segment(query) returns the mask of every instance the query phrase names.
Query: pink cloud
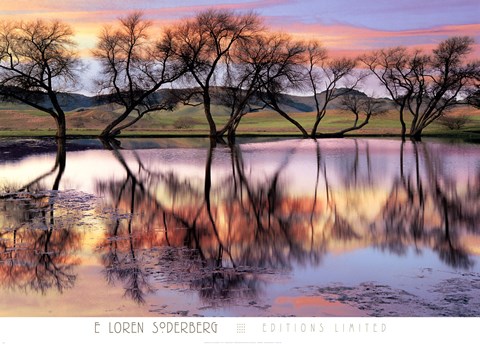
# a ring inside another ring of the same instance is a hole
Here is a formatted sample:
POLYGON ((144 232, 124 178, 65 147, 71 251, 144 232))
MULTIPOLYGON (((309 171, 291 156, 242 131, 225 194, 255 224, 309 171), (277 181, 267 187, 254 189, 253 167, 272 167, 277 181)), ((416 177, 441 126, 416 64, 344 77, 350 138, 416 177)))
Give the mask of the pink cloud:
POLYGON ((134 10, 142 10, 154 14, 167 14, 182 17, 184 13, 193 12, 211 7, 235 9, 240 10, 265 8, 288 3, 292 0, 261 0, 230 2, 225 2, 205 1, 205 4, 201 1, 193 2, 196 5, 181 5, 181 2, 171 1, 163 1, 159 2, 127 0, 122 1, 100 0, 84 0, 80 1, 66 0, 61 1, 55 0, 18 0, 0 4, 0 12, 4 15, 27 15, 31 14, 42 15, 46 13, 83 12, 87 11, 91 13, 111 12, 122 13, 134 10))
MULTIPOLYGON (((152 2, 127 0, 114 2, 103 0, 64 1, 54 0, 18 0, 10 2, 2 3, 0 7, 0 19, 22 19, 29 20, 41 17, 47 19, 56 19, 60 18, 73 26, 83 49, 92 48, 102 25, 114 23, 118 17, 122 16, 134 9, 140 9, 142 5, 146 17, 154 21, 156 27, 160 28, 170 24, 182 18, 191 16, 196 12, 212 7, 236 10, 266 9, 292 2, 289 0, 261 0, 228 2, 225 0, 213 6, 211 2, 197 2, 192 6, 181 5, 177 6, 172 1, 158 2, 163 5, 150 5, 150 9, 145 7, 152 2)), ((448 36, 459 35, 467 35, 480 39, 480 24, 449 25, 437 26, 425 29, 421 29, 394 31, 380 30, 344 24, 338 24, 329 25, 317 23, 311 24, 299 22, 288 16, 265 16, 266 23, 273 30, 280 30, 289 33, 298 38, 313 39, 318 39, 335 54, 353 55, 355 53, 377 48, 400 45, 430 48, 448 36)), ((476 53, 480 51, 478 43, 475 47, 476 53)))
POLYGON ((424 29, 395 31, 377 30, 340 24, 333 25, 315 24, 310 24, 289 22, 288 24, 283 24, 276 21, 268 20, 272 29, 279 29, 289 33, 298 38, 307 39, 317 39, 323 42, 326 47, 332 49, 352 52, 400 45, 407 46, 424 47, 426 48, 435 46, 439 42, 449 36, 471 36, 478 39, 480 30, 480 24, 451 25, 441 26, 424 29))

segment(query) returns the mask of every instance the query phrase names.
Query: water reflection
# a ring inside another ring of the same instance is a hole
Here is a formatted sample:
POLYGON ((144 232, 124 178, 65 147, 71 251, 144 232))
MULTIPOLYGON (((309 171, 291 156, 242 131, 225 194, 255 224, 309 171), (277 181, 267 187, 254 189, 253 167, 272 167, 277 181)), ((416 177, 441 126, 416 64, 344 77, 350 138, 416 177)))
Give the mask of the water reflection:
MULTIPOLYGON (((333 280, 328 256, 374 247, 369 259, 394 255, 400 257, 409 255, 413 250, 419 254, 433 252, 451 270, 477 269, 480 214, 480 163, 477 146, 373 140, 300 140, 201 148, 164 148, 152 144, 149 149, 123 150, 119 142, 104 142, 107 150, 69 151, 68 160, 64 141, 58 142, 56 154, 46 172, 28 180, 12 178, 0 198, 0 286, 5 289, 40 292, 63 291, 75 286, 80 258, 86 252, 84 210, 92 210, 91 199, 78 192, 83 191, 100 196, 103 204, 95 216, 93 264, 101 265, 103 276, 93 275, 86 277, 121 286, 126 297, 140 304, 162 288, 192 291, 210 306, 247 304, 266 295, 273 280, 284 274, 295 275, 299 266, 317 272, 314 283, 320 285, 326 280, 333 280), (73 184, 78 190, 68 190, 73 184)), ((302 281, 293 281, 288 287, 302 285, 302 281)), ((358 271, 360 281, 364 272, 358 271)))
POLYGON ((0 285, 9 289, 33 290, 44 294, 50 289, 62 291, 73 287, 76 279, 74 268, 79 262, 73 253, 80 249, 81 235, 71 229, 72 225, 62 214, 58 214, 56 204, 58 188, 66 165, 65 140, 58 140, 57 145, 57 151, 55 163, 51 170, 35 178, 18 189, 15 185, 3 186, 9 191, 0 195, 0 285), (54 176, 54 182, 50 188, 45 181, 49 176, 54 176))
POLYGON ((202 152, 204 167, 202 175, 188 174, 189 164, 193 167, 199 161, 187 161, 187 171, 173 163, 146 158, 138 151, 124 151, 111 144, 112 153, 125 171, 124 178, 97 181, 97 193, 106 197, 106 207, 112 208, 112 215, 100 248, 107 281, 121 281, 128 297, 143 303, 147 294, 154 290, 154 282, 160 281, 173 285, 186 285, 208 302, 225 303, 240 297, 254 298, 265 284, 265 275, 285 272, 300 265, 319 265, 328 252, 371 246, 401 256, 411 247, 420 252, 427 249, 436 252, 441 260, 452 267, 466 269, 473 267, 472 254, 474 250, 468 241, 468 235, 478 236, 480 217, 480 168, 473 175, 462 176, 460 171, 448 167, 440 145, 424 143, 398 143, 388 159, 366 140, 351 140, 354 149, 332 148, 330 141, 308 141, 307 148, 292 143, 274 152, 275 162, 265 169, 264 156, 248 146, 212 147, 202 152), (398 157, 398 162, 391 163, 391 155, 398 157), (300 182, 302 190, 294 189, 300 182), (392 171, 386 172, 389 163, 392 171))
MULTIPOLYGON (((385 238, 375 245, 400 254, 406 251, 409 246, 413 245, 417 248, 421 246, 432 248, 445 263, 453 267, 466 269, 472 267, 473 262, 469 255, 468 249, 461 240, 463 234, 467 233, 478 234, 478 225, 480 218, 480 199, 479 195, 480 183, 480 168, 475 177, 462 189, 457 185, 458 181, 447 175, 439 155, 429 151, 428 145, 413 144, 413 155, 415 163, 411 170, 405 171, 402 167, 399 176, 395 179, 387 201, 382 211, 383 223, 377 226, 376 230, 385 232, 385 238)), ((401 160, 404 155, 404 143, 402 143, 401 154, 401 160)))
MULTIPOLYGON (((151 249, 168 247, 176 249, 160 250, 154 259, 162 259, 154 265, 166 268, 161 272, 167 276, 170 283, 189 284, 191 288, 199 291, 201 296, 213 300, 230 300, 237 296, 254 293, 259 284, 255 277, 248 269, 256 268, 261 264, 248 261, 233 254, 235 242, 229 237, 236 236, 233 221, 227 220, 230 224, 229 228, 223 227, 223 221, 218 218, 220 212, 216 200, 212 201, 212 195, 217 196, 220 190, 212 190, 212 169, 213 147, 207 153, 204 183, 200 186, 187 179, 183 179, 171 171, 165 173, 150 170, 135 153, 134 158, 137 165, 135 171, 128 165, 120 150, 114 149, 113 153, 126 171, 125 180, 120 182, 116 181, 98 182, 97 193, 110 195, 114 211, 113 222, 108 226, 109 230, 102 246, 102 260, 106 267, 107 279, 112 282, 117 279, 124 283, 126 294, 138 302, 144 302, 144 295, 152 289, 147 278, 152 264, 151 249), (145 258, 145 250, 149 250, 150 257, 145 258), (159 189, 164 197, 159 198, 159 189)), ((233 206, 226 204, 227 208, 233 206)))

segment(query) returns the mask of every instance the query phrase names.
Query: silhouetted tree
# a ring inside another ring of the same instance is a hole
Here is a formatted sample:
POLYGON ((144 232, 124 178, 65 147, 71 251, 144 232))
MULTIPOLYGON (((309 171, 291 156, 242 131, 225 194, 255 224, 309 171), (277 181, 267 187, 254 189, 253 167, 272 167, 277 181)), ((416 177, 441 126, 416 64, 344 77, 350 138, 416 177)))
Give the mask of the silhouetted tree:
POLYGON ((301 67, 305 62, 305 54, 306 48, 305 44, 293 40, 290 36, 281 34, 270 34, 263 36, 258 36, 251 51, 250 62, 253 68, 261 68, 258 77, 258 88, 257 97, 266 105, 297 127, 304 137, 309 136, 305 128, 297 121, 289 115, 281 105, 281 100, 285 93, 301 89, 304 79, 304 74, 301 67))
POLYGON ((112 100, 124 108, 123 112, 109 124, 105 128, 101 133, 101 137, 112 137, 118 135, 124 129, 134 124, 146 114, 153 111, 172 110, 176 103, 171 97, 161 95, 157 92, 161 87, 178 79, 183 73, 182 68, 172 60, 171 42, 167 37, 163 37, 158 41, 154 41, 149 33, 152 23, 144 19, 141 12, 134 12, 124 17, 120 18, 118 28, 113 28, 105 26, 93 55, 101 61, 103 72, 99 81, 100 93, 106 93, 110 95, 112 100), (133 113, 137 113, 133 119, 128 117, 133 113))
POLYGON ((230 110, 229 119, 222 129, 218 130, 217 134, 221 136, 228 132, 229 141, 232 142, 237 128, 243 116, 250 112, 266 107, 266 104, 262 104, 256 100, 255 94, 259 91, 260 83, 259 83, 262 73, 265 73, 265 61, 267 61, 270 55, 269 51, 263 44, 265 37, 258 35, 247 41, 242 41, 238 43, 231 53, 226 65, 226 72, 223 80, 225 88, 221 95, 220 100, 221 104, 227 106, 230 110))
POLYGON ((406 122, 405 115, 408 113, 412 115, 409 131, 409 136, 414 139, 419 139, 424 129, 441 116, 450 108, 460 103, 472 103, 472 95, 478 88, 480 77, 480 61, 467 62, 474 42, 471 37, 452 37, 440 42, 430 55, 417 50, 410 51, 403 47, 379 50, 363 57, 362 61, 378 79, 388 92, 390 96, 400 109, 400 120, 402 127, 402 136, 406 137, 406 122))
MULTIPOLYGON (((265 33, 255 37, 243 45, 238 45, 238 49, 231 54, 232 68, 227 68, 227 86, 226 98, 230 100, 231 111, 230 118, 225 127, 218 132, 222 134, 228 130, 230 137, 235 130, 243 116, 254 108, 260 108, 269 107, 297 127, 304 137, 316 136, 319 123, 325 116, 329 103, 333 100, 348 93, 353 90, 361 79, 363 75, 353 73, 357 62, 352 59, 328 59, 326 49, 314 40, 308 44, 293 40, 290 36, 273 33, 265 33), (285 98, 285 94, 295 91, 304 91, 308 88, 312 90, 315 102, 316 118, 310 135, 302 124, 289 115, 282 102, 285 98), (325 91, 321 94, 317 93, 321 87, 325 91), (343 89, 337 89, 341 82, 343 89)), ((350 127, 336 135, 342 135, 346 132, 358 129, 357 127, 350 127)))
POLYGON ((56 137, 65 137, 66 129, 65 114, 58 97, 59 93, 74 85, 77 80, 76 72, 80 66, 79 60, 76 55, 76 46, 73 40, 73 31, 68 25, 59 21, 48 22, 40 20, 29 22, 6 22, 0 28, 0 94, 8 100, 16 101, 24 103, 48 114, 54 118, 57 128, 56 137))
POLYGON ((221 70, 220 66, 228 60, 230 52, 237 43, 250 40, 252 36, 262 30, 261 22, 258 16, 252 13, 240 14, 226 10, 210 9, 199 13, 193 18, 184 20, 174 27, 167 30, 166 35, 172 43, 171 46, 174 57, 189 71, 186 79, 190 85, 197 86, 199 90, 193 90, 196 96, 200 97, 209 126, 211 138, 217 136, 216 124, 213 118, 211 106, 212 102, 212 94, 216 85, 216 80, 221 70))
POLYGON ((445 113, 438 119, 438 123, 443 126, 451 130, 458 129, 456 130, 461 129, 463 128, 472 121, 470 117, 469 116, 464 114, 459 116, 449 116, 445 113))
MULTIPOLYGON (((339 97, 349 94, 356 86, 362 77, 358 75, 354 77, 354 69, 357 63, 355 59, 344 58, 330 59, 328 58, 326 49, 321 46, 317 41, 313 41, 308 44, 306 52, 307 56, 307 82, 313 93, 315 104, 316 118, 311 133, 312 138, 317 136, 318 126, 327 113, 327 108, 331 101, 339 97), (347 84, 347 77, 352 77, 351 84, 347 84), (339 90, 339 85, 342 81, 346 84, 339 90), (321 89, 323 89, 322 93, 317 92, 321 89)), ((351 128, 338 134, 341 135, 348 131, 354 130, 359 128, 351 128)))
POLYGON ((382 108, 381 103, 371 97, 360 94, 353 93, 349 93, 342 96, 341 103, 343 108, 353 113, 355 118, 352 126, 348 128, 343 129, 337 133, 341 136, 347 132, 360 129, 367 125, 369 121, 372 116, 380 114, 384 112, 382 108), (359 123, 360 116, 364 116, 363 122, 359 123))

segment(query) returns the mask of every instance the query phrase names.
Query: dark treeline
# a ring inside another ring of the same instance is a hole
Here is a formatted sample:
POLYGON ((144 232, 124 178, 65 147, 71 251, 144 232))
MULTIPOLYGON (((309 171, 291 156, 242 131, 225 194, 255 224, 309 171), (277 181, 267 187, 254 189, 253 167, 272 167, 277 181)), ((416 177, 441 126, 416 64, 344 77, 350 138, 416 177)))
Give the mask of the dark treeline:
MULTIPOLYGON (((353 113, 355 120, 351 126, 330 135, 339 136, 366 126, 372 116, 382 111, 380 103, 360 92, 362 79, 369 75, 375 76, 398 108, 403 137, 420 138, 424 129, 447 112, 450 108, 459 104, 478 106, 480 62, 471 60, 470 55, 474 42, 471 37, 452 37, 442 41, 431 53, 399 47, 373 51, 357 58, 331 57, 319 41, 304 42, 268 29, 259 14, 210 9, 163 28, 161 33, 154 34, 154 25, 139 12, 134 12, 119 19, 115 26, 104 26, 92 55, 101 63, 101 71, 95 78, 98 94, 108 97, 109 101, 120 105, 122 109, 99 135, 105 138, 114 137, 138 121, 149 112, 174 109, 179 103, 203 107, 205 118, 209 125, 209 137, 217 139, 226 136, 232 140, 244 115, 258 109, 269 108, 297 128, 302 137, 322 137, 322 121, 326 116, 329 103, 340 96, 345 109, 353 113), (307 129, 291 115, 281 101, 284 94, 299 92, 313 96, 315 104, 313 126, 307 129), (229 110, 227 123, 220 127, 214 118, 213 103, 225 105, 229 110), (160 88, 171 91, 159 93, 160 88)), ((55 120, 57 128, 56 137, 66 137, 65 109, 59 100, 59 94, 76 89, 82 66, 73 38, 73 30, 65 22, 36 20, 31 22, 3 22, 0 29, 0 94, 5 100, 22 102, 48 114, 55 120)))

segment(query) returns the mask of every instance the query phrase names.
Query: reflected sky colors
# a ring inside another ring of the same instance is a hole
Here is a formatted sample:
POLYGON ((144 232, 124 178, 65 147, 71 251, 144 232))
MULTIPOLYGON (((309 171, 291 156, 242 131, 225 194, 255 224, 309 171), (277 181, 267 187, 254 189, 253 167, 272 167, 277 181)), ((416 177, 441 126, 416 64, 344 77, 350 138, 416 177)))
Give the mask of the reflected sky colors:
POLYGON ((356 1, 350 0, 329 1, 323 0, 205 0, 198 1, 188 0, 179 1, 165 0, 151 1, 147 0, 133 1, 87 0, 83 1, 20 0, 9 2, 3 0, 0 4, 0 18, 17 19, 50 18, 60 18, 72 24, 75 28, 80 45, 86 54, 95 44, 96 37, 102 25, 115 21, 119 17, 133 10, 143 10, 148 18, 158 23, 158 27, 178 20, 210 7, 225 8, 241 11, 254 10, 265 18, 267 24, 274 29, 291 33, 296 36, 319 39, 333 51, 345 53, 354 53, 368 49, 399 45, 433 47, 441 40, 451 35, 469 35, 479 39, 480 25, 478 21, 480 10, 478 0, 446 0, 440 1, 428 0, 424 1, 410 0, 403 1, 377 0, 356 1))
POLYGON ((103 315, 342 316, 380 315, 385 316, 478 316, 480 307, 480 236, 478 224, 480 220, 480 165, 478 144, 414 143, 388 139, 283 140, 211 147, 158 139, 144 140, 132 139, 110 144, 84 140, 54 147, 35 139, 27 142, 8 140, 0 141, 0 190, 28 189, 32 192, 0 194, 0 315, 103 315), (29 144, 32 154, 17 148, 29 144), (394 304, 384 309, 374 308, 390 302, 394 304), (383 302, 371 300, 372 291, 383 302))

